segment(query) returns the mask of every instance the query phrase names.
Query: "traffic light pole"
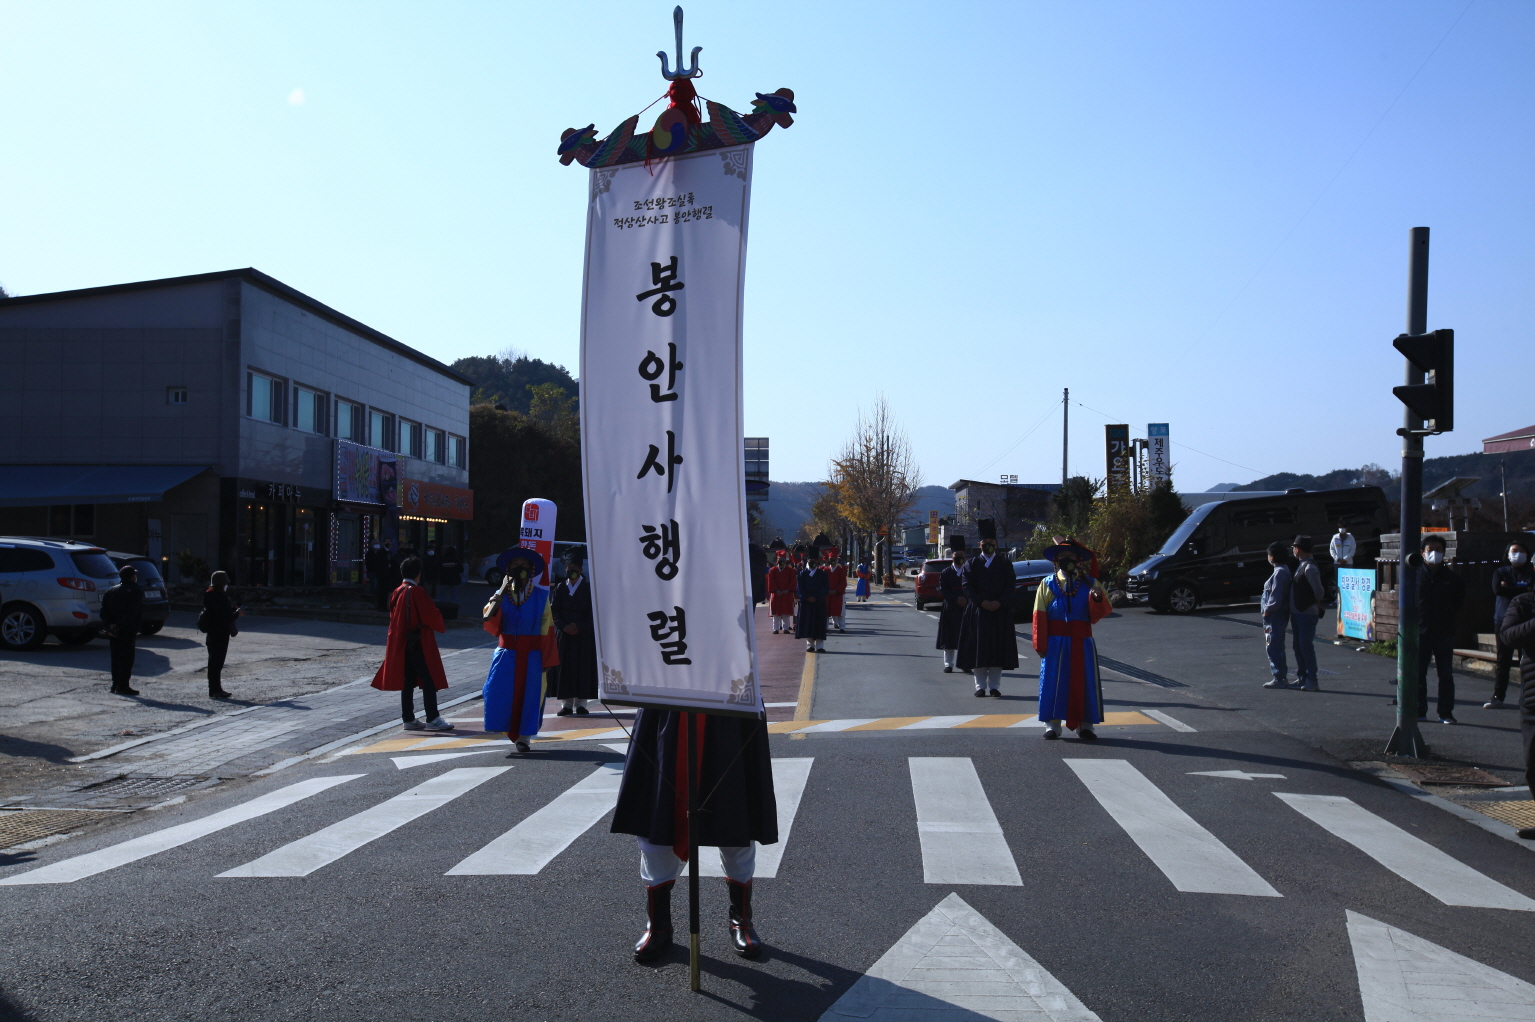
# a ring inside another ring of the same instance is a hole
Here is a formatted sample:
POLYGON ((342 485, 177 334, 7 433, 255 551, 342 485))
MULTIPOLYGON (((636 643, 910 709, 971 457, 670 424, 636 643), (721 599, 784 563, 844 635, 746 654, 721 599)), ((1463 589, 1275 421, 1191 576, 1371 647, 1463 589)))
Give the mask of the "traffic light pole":
MULTIPOLYGON (((1403 439, 1400 500, 1400 547, 1398 581, 1397 696, 1397 724, 1385 752, 1424 759, 1430 753, 1417 725, 1419 664, 1421 656, 1417 588, 1422 507, 1423 422, 1409 407, 1404 414, 1404 426, 1399 432, 1403 439)), ((1427 334, 1427 302, 1429 227, 1417 227, 1410 230, 1409 283, 1406 334, 1413 335, 1427 334)), ((1406 386, 1424 384, 1425 373, 1410 360, 1406 360, 1406 386)))

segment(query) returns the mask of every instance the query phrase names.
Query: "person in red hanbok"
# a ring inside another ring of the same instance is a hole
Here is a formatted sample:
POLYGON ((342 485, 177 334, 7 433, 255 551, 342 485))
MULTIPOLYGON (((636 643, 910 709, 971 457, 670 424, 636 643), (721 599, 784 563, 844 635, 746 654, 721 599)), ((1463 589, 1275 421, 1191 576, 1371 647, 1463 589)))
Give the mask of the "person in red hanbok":
POLYGON ((371 683, 375 689, 401 692, 402 718, 406 730, 450 731, 454 726, 441 718, 437 704, 437 691, 449 687, 434 635, 446 631, 446 626, 440 612, 420 583, 422 567, 419 559, 410 556, 400 565, 404 579, 388 598, 390 620, 384 660, 371 683), (416 687, 421 689, 425 723, 415 718, 413 691, 416 687))
POLYGON ((769 609, 773 619, 773 634, 792 634, 798 575, 790 564, 787 551, 779 550, 776 565, 767 572, 769 609))
POLYGON ((827 611, 830 626, 840 633, 845 633, 845 597, 847 589, 847 573, 845 565, 840 560, 837 549, 828 547, 824 552, 826 559, 829 584, 827 599, 827 611))

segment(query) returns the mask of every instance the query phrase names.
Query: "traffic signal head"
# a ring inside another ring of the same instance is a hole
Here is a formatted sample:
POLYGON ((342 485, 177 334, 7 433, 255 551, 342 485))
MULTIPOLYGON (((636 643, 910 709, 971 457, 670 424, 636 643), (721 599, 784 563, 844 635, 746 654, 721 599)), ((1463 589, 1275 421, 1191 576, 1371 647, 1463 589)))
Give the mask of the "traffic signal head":
POLYGON ((1418 369, 1427 374, 1426 382, 1395 387, 1393 392, 1413 414, 1424 421, 1424 428, 1437 432, 1447 432, 1453 429, 1453 386, 1454 330, 1443 329, 1420 335, 1399 335, 1392 344, 1418 369))

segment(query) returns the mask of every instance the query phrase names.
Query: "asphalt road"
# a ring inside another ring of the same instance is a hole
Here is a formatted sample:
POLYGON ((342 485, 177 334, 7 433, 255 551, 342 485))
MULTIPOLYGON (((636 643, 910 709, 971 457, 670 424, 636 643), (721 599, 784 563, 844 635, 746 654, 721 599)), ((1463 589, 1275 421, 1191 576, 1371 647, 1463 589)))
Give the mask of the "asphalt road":
POLYGON ((1121 676, 1105 679, 1108 708, 1134 722, 1101 727, 1099 742, 1045 741, 1032 721, 1037 663, 1030 651, 999 699, 974 699, 967 676, 941 674, 929 616, 894 600, 850 608, 850 634, 834 636, 814 667, 814 701, 771 738, 783 803, 785 778, 806 778, 775 875, 756 882, 756 920, 770 950, 754 963, 728 953, 723 880, 704 880, 704 994, 690 994, 682 949, 655 968, 632 964, 628 951, 644 924, 633 839, 571 821, 600 803, 619 754, 598 742, 552 742, 519 759, 493 745, 413 752, 370 739, 351 749, 0 862, 0 1019, 769 1019, 1361 1020, 1394 995, 1428 1006, 1497 1002, 1497 1018, 1535 1018, 1520 984, 1535 982, 1535 863, 1531 851, 1356 772, 1324 747, 1382 716, 1368 676, 1342 682, 1344 663, 1374 672, 1362 655, 1324 649, 1338 692, 1264 692, 1261 646, 1218 637, 1250 629, 1205 618, 1183 621, 1128 611, 1099 625, 1102 655, 1183 683, 1171 689, 1121 676), (525 874, 452 874, 538 810, 538 835, 551 842, 546 863, 528 862, 533 841, 511 840, 505 858, 525 874), (178 832, 188 840, 129 862, 117 850, 136 837, 171 845, 178 832), (266 796, 303 794, 303 798, 240 821, 266 796), (229 824, 198 837, 170 829, 207 820, 229 824), (100 851, 102 871, 76 878, 100 851), (1219 660, 1240 645, 1243 662, 1219 660))

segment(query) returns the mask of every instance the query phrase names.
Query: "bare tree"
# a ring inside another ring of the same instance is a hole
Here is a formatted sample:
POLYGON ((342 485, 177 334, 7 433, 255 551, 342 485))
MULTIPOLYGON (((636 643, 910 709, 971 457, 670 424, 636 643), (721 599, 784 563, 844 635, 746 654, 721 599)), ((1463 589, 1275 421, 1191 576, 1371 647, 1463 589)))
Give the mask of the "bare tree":
POLYGON ((887 584, 893 584, 889 555, 897 523, 914 505, 922 477, 904 429, 895 421, 884 396, 880 395, 869 413, 860 412, 853 434, 831 465, 832 482, 836 488, 837 508, 842 518, 856 531, 867 538, 886 529, 886 542, 878 555, 877 573, 886 577, 887 584))

